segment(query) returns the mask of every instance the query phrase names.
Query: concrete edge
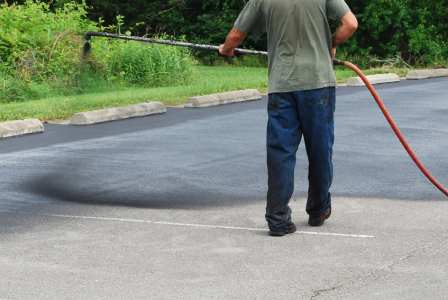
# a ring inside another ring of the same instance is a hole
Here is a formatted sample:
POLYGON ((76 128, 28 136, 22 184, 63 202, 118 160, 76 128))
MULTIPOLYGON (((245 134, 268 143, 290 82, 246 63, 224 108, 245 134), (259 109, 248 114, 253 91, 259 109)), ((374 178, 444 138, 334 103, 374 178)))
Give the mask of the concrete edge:
MULTIPOLYGON (((380 84, 389 83, 400 82, 401 80, 400 76, 398 74, 392 73, 385 73, 387 74, 382 74, 368 75, 367 77, 369 80, 373 85, 380 84)), ((346 86, 363 86, 365 85, 363 81, 358 77, 352 77, 346 81, 346 86)))
POLYGON ((40 133, 44 132, 44 125, 40 120, 36 119, 27 119, 23 120, 19 120, 3 122, 0 123, 0 139, 2 139, 30 134, 40 133))
POLYGON ((162 114, 167 112, 166 106, 160 102, 149 102, 120 107, 109 108, 98 110, 77 113, 72 116, 68 123, 70 125, 90 125, 107 122, 132 118, 141 117, 158 114, 162 114))
POLYGON ((440 68, 442 69, 422 69, 410 70, 407 74, 406 79, 409 80, 417 80, 433 78, 442 77, 448 77, 448 69, 440 68))
POLYGON ((262 94, 258 90, 254 89, 248 89, 244 90, 234 91, 229 92, 219 93, 201 96, 190 97, 184 107, 189 108, 199 108, 215 106, 221 105, 241 102, 258 100, 262 99, 262 94))

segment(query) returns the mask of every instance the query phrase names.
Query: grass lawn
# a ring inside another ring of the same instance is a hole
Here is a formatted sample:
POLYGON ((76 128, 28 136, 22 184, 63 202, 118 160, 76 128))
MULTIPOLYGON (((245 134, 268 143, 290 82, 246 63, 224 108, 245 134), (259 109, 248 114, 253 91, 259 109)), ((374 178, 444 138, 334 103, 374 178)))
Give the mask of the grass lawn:
MULTIPOLYGON (((23 102, 0 104, 0 121, 34 118, 45 120, 65 119, 77 112, 138 103, 150 101, 160 101, 168 105, 178 105, 186 102, 189 97, 193 96, 240 89, 256 88, 263 92, 267 91, 267 69, 261 68, 226 66, 197 66, 194 71, 195 75, 193 81, 186 85, 154 88, 131 88, 106 92, 67 96, 60 96, 23 102)), ((348 78, 354 76, 353 72, 343 69, 336 69, 338 82, 342 82, 348 78)), ((390 69, 376 69, 365 72, 369 74, 390 72, 390 69)), ((401 74, 404 70, 398 70, 401 74)))

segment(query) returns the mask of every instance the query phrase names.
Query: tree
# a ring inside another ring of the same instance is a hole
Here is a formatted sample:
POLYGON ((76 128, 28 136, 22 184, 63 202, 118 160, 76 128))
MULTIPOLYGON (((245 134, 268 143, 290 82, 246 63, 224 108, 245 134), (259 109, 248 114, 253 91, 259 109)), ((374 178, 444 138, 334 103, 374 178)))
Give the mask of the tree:
MULTIPOLYGON (((360 57, 362 61, 368 62, 371 57, 386 58, 399 56, 410 63, 435 63, 448 60, 448 6, 445 0, 373 0, 369 1, 357 0, 346 0, 360 20, 360 28, 354 38, 341 49, 340 53, 345 53, 352 58, 360 57)), ((237 16, 247 0, 137 0, 131 1, 109 0, 85 0, 90 7, 89 15, 93 20, 103 19, 105 24, 115 24, 117 15, 122 15, 125 21, 124 30, 128 30, 137 35, 151 35, 165 33, 178 37, 183 36, 190 41, 217 44, 222 42, 237 16)), ((249 39, 244 46, 260 49, 265 47, 265 39, 257 41, 249 39)), ((54 6, 62 5, 73 0, 47 0, 54 6)))

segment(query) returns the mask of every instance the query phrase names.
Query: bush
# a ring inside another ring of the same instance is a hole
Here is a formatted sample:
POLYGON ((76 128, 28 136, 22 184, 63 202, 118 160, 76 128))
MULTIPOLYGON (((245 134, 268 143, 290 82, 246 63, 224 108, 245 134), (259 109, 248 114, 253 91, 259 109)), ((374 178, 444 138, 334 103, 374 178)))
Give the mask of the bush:
POLYGON ((96 25, 87 19, 85 5, 72 3, 68 3, 62 8, 51 10, 49 5, 41 2, 28 0, 22 5, 9 5, 5 3, 0 6, 0 57, 2 67, 1 74, 0 97, 2 102, 15 101, 21 101, 37 97, 44 96, 50 92, 50 85, 59 86, 69 86, 74 84, 74 80, 79 72, 81 36, 84 31, 96 29, 96 25))
POLYGON ((386 59, 399 56, 408 63, 416 65, 442 65, 448 60, 448 7, 440 0, 421 1, 417 0, 377 0, 373 1, 349 0, 350 4, 360 20, 360 27, 354 38, 342 48, 344 52, 364 63, 371 61, 370 57, 386 59))
POLYGON ((94 55, 90 57, 87 64, 81 61, 81 50, 84 42, 82 37, 86 31, 96 31, 104 29, 101 24, 88 20, 85 3, 58 1, 55 7, 37 0, 26 0, 22 5, 5 3, 0 6, 0 73, 0 102, 21 101, 50 95, 85 92, 103 88, 117 88, 132 84, 151 86, 171 84, 188 80, 193 61, 188 51, 169 47, 155 46, 98 39, 94 42, 94 55))
POLYGON ((96 28, 94 23, 86 19, 85 5, 68 3, 62 8, 52 12, 47 4, 33 1, 26 1, 25 5, 12 5, 4 4, 0 6, 0 25, 2 29, 0 33, 0 58, 5 65, 9 67, 9 72, 22 80, 44 81, 50 79, 72 78, 75 73, 79 68, 79 46, 82 40, 80 35, 87 30, 92 30, 96 28))
POLYGON ((163 86, 175 84, 187 81, 191 74, 193 61, 188 50, 169 46, 143 44, 136 42, 126 42, 118 41, 112 42, 109 46, 109 55, 105 55, 102 61, 106 69, 105 74, 108 80, 123 81, 130 84, 139 85, 143 85, 147 87, 163 86))

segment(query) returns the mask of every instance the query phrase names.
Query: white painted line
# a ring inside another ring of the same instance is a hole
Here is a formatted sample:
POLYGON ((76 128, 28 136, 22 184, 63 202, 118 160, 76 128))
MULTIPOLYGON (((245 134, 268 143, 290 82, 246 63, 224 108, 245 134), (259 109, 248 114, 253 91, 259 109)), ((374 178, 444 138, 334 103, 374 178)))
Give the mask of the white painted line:
MULTIPOLYGON (((171 222, 136 219, 117 218, 111 217, 78 216, 74 215, 45 214, 40 214, 39 216, 55 218, 76 219, 86 220, 107 221, 115 222, 134 223, 146 224, 163 225, 171 226, 188 227, 196 228, 213 229, 233 230, 248 231, 252 231, 263 232, 268 230, 264 228, 257 228, 235 227, 231 226, 211 225, 203 224, 183 223, 171 222)), ((302 231, 297 231, 296 234, 308 235, 323 236, 345 237, 354 238, 375 238, 375 236, 367 235, 350 234, 338 233, 324 232, 302 231)))

